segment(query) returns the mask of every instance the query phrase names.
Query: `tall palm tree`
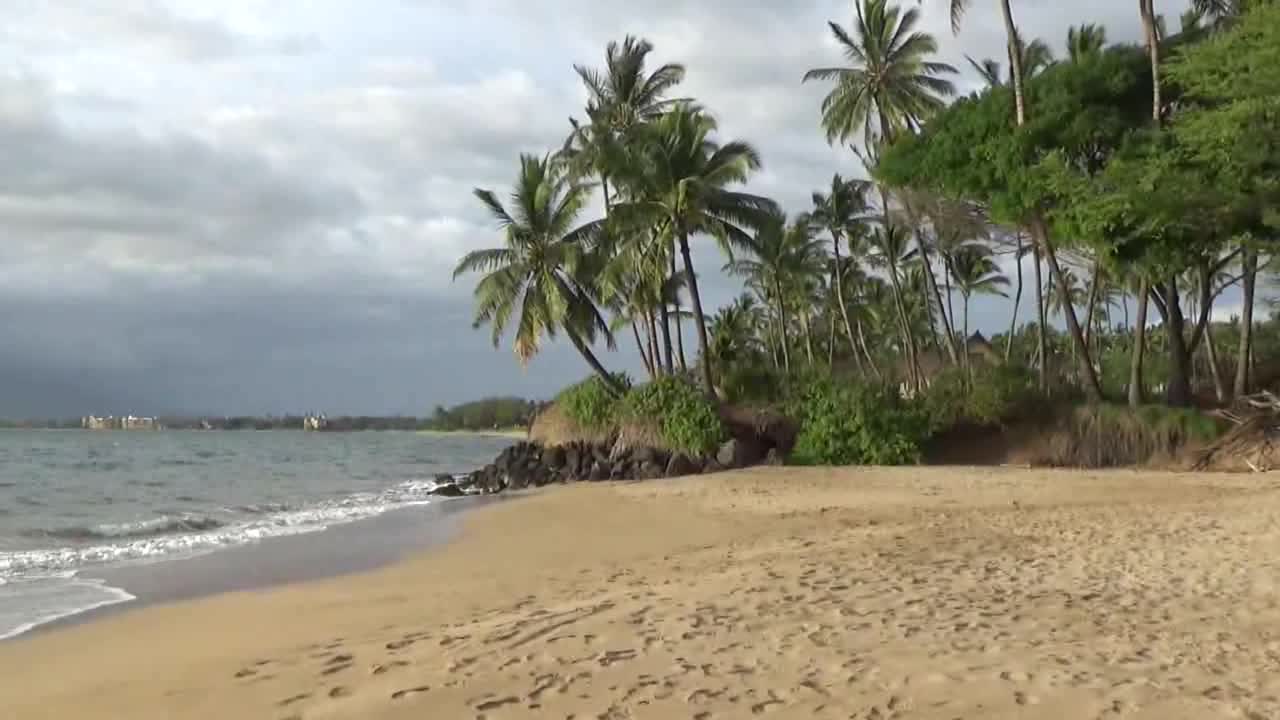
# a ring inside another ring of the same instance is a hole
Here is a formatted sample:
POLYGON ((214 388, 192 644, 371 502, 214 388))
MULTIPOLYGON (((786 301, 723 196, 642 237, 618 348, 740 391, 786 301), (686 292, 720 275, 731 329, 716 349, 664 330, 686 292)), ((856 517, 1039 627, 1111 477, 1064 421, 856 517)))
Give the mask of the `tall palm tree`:
POLYGON ((512 318, 517 315, 513 350, 523 365, 539 352, 543 337, 552 338, 561 330, 609 389, 621 393, 620 383, 608 373, 591 350, 590 343, 600 334, 611 347, 614 339, 594 302, 592 290, 584 278, 592 257, 587 248, 603 229, 601 220, 575 226, 589 199, 590 189, 572 181, 547 157, 523 156, 508 210, 492 191, 477 188, 474 193, 503 230, 504 246, 474 251, 463 257, 455 268, 454 278, 473 272, 485 273, 474 289, 477 303, 474 326, 490 325, 495 348, 512 318))
POLYGON ((873 232, 869 241, 872 249, 871 259, 888 274, 893 303, 899 324, 899 328, 904 350, 908 357, 908 363, 913 388, 918 390, 923 382, 920 372, 911 320, 904 289, 903 269, 910 264, 913 254, 909 236, 905 229, 896 224, 886 223, 873 232))
POLYGON ((830 29, 850 63, 850 67, 827 67, 808 70, 803 81, 818 80, 834 81, 835 86, 822 102, 822 123, 829 142, 846 142, 860 131, 868 149, 875 137, 887 140, 902 130, 917 126, 921 119, 943 107, 945 98, 954 94, 954 85, 945 77, 956 72, 954 67, 930 59, 938 50, 935 37, 915 29, 920 20, 919 11, 911 8, 905 12, 884 0, 863 0, 855 3, 856 17, 852 35, 836 22, 829 22, 830 29))
MULTIPOLYGON (((1007 39, 1007 53, 1012 66, 1011 76, 1015 99, 1015 116, 1018 127, 1025 124, 1026 110, 1024 82, 1029 76, 1023 64, 1022 44, 1013 15, 1010 0, 999 0, 1000 8, 1007 39)), ((971 4, 971 0, 948 0, 953 33, 958 33, 963 21, 964 16, 971 4)))
POLYGON ((649 41, 628 36, 620 43, 611 41, 606 48, 605 68, 601 70, 578 65, 573 66, 588 93, 586 112, 588 123, 584 125, 574 119, 570 120, 572 130, 558 156, 578 177, 599 176, 607 220, 611 203, 610 178, 626 160, 629 142, 641 126, 655 119, 681 100, 667 98, 667 94, 685 79, 684 65, 669 63, 647 72, 647 61, 654 48, 649 41))
MULTIPOLYGON (((1008 53, 1013 66, 1012 76, 1015 102, 1015 118, 1017 127, 1023 127, 1026 123, 1027 110, 1024 85, 1029 76, 1022 65, 1021 40, 1012 11, 1011 0, 998 0, 1006 32, 1008 53)), ((1084 344, 1083 332, 1073 307, 1068 303, 1064 303, 1067 326, 1081 363, 1080 370, 1085 383, 1085 391, 1091 401, 1097 402, 1102 400, 1101 386, 1095 368, 1089 358, 1088 348, 1084 344)), ((1051 279, 1055 281, 1057 293, 1061 296, 1066 296, 1070 289, 1064 284, 1065 277, 1045 219, 1040 213, 1033 213, 1028 222, 1032 237, 1048 265, 1051 279)), ((953 32, 958 32, 965 13, 971 4, 970 0, 949 0, 953 32)))
POLYGON ((732 141, 721 145, 711 138, 717 124, 710 116, 686 104, 678 104, 641 130, 635 151, 638 156, 626 200, 613 209, 619 226, 633 230, 664 224, 683 258, 685 280, 690 296, 702 362, 703 379, 707 392, 715 392, 712 362, 707 352, 708 340, 704 314, 689 242, 690 236, 709 235, 717 239, 723 248, 747 244, 751 239, 748 229, 762 226, 777 209, 776 203, 766 198, 728 188, 744 183, 761 164, 758 152, 748 142, 732 141))
MULTIPOLYGON (((1104 26, 1093 23, 1068 27, 1067 42, 1068 56, 1071 62, 1078 62, 1086 58, 1098 55, 1107 44, 1107 32, 1104 26)), ((1141 3, 1147 0, 1140 0, 1141 3)))
POLYGON ((861 226, 870 207, 866 197, 870 186, 866 181, 852 179, 846 180, 836 173, 832 179, 830 191, 826 194, 817 191, 812 194, 813 209, 810 218, 813 223, 823 228, 831 235, 834 260, 832 264, 833 283, 840 316, 854 357, 857 358, 859 353, 843 289, 844 283, 837 281, 834 276, 843 266, 841 251, 842 240, 849 240, 851 253, 854 238, 861 234, 861 226))

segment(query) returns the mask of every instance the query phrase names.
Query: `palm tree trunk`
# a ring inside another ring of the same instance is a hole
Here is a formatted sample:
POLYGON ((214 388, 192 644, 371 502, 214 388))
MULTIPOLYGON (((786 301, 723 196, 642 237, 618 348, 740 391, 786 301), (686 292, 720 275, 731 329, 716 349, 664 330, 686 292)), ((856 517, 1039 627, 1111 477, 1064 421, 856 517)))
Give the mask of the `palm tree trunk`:
MULTIPOLYGON (((946 294, 947 313, 950 317, 949 324, 953 329, 954 334, 955 316, 953 301, 954 291, 952 285, 952 276, 950 262, 945 255, 943 259, 944 265, 944 282, 946 294)), ((961 338, 960 341, 967 343, 967 338, 961 338)))
POLYGON ((806 352, 808 363, 812 367, 815 363, 810 321, 808 310, 801 310, 801 317, 802 329, 804 336, 806 348, 806 352))
POLYGON ((1086 348, 1090 348, 1094 333, 1094 321, 1100 285, 1101 273, 1101 260, 1095 260, 1090 279, 1090 288, 1086 305, 1086 311, 1084 333, 1084 344, 1086 348))
POLYGON ((840 312, 853 355, 856 359, 859 353, 843 292, 843 284, 841 274, 842 268, 840 251, 841 237, 839 233, 832 230, 834 257, 833 280, 840 312))
POLYGON ((651 360, 652 360, 655 372, 655 376, 659 376, 663 375, 663 364, 657 330, 657 322, 651 309, 646 314, 646 323, 649 342, 651 360))
POLYGON ((1215 342, 1213 338, 1211 325, 1205 328, 1203 343, 1205 347, 1209 373, 1214 386, 1215 396, 1219 403, 1225 403, 1227 399, 1227 388, 1222 375, 1215 342))
MULTIPOLYGON (((675 334, 681 373, 688 373, 688 368, 684 346, 683 330, 681 318, 682 308, 679 298, 679 290, 677 289, 675 297, 676 298, 675 313, 675 334)), ((678 274, 675 252, 670 255, 670 267, 672 277, 676 277, 678 274)))
POLYGON ((1084 334, 1071 301, 1070 289, 1067 284, 1067 280, 1059 264, 1050 239, 1047 226, 1042 218, 1037 217, 1033 225, 1033 230, 1037 236, 1035 240, 1041 244, 1048 262, 1051 276, 1055 283, 1063 307, 1063 311, 1074 346, 1086 396, 1089 402, 1098 403, 1102 401, 1102 390, 1097 373, 1092 361, 1089 348, 1085 342, 1084 334))
POLYGON ((1139 0, 1139 6, 1150 62, 1153 81, 1152 112, 1153 123, 1157 127, 1161 126, 1162 116, 1162 85, 1160 68, 1161 54, 1153 0, 1139 0))
POLYGON ((775 279, 775 291, 777 298, 777 302, 779 313, 779 337, 784 361, 786 369, 790 371, 792 366, 791 363, 789 347, 789 340, 787 331, 788 319, 785 301, 780 280, 775 279))
POLYGON ((953 364, 958 364, 960 360, 960 353, 954 334, 952 319, 948 317, 933 269, 932 260, 928 247, 921 236, 917 227, 916 234, 916 240, 924 267, 926 281, 929 290, 937 304, 938 314, 942 316, 943 330, 946 337, 946 349, 953 364))
POLYGON ((892 292, 909 365, 912 391, 919 392, 922 385, 918 357, 913 334, 911 330, 908 317, 896 268, 896 264, 891 262, 888 267, 891 284, 892 292))
POLYGON ((582 341, 577 332, 566 328, 565 332, 577 350, 584 358, 592 369, 602 380, 607 388, 616 395, 622 395, 625 391, 619 382, 601 364, 598 359, 586 344, 582 341))
POLYGON ((1023 242, 1021 232, 1017 232, 1016 237, 1016 247, 1015 256, 1017 267, 1017 279, 1015 299, 1005 353, 1005 364, 1009 363, 1011 359, 1021 301, 1024 289, 1023 256, 1023 242))
POLYGON ((674 374, 674 356, 671 333, 669 309, 664 299, 660 304, 659 310, 660 318, 659 326, 661 333, 662 346, 664 351, 665 365, 665 370, 666 374, 670 375, 674 374))
POLYGON ((634 317, 630 324, 633 331, 633 335, 646 370, 651 379, 656 379, 653 365, 649 357, 641 338, 638 327, 637 321, 634 317))
POLYGON ((862 321, 859 319, 857 323, 857 335, 859 344, 868 364, 876 378, 882 382, 883 376, 869 350, 865 335, 862 321))
POLYGON ((1144 377, 1143 368, 1145 353, 1147 317, 1151 290, 1148 280, 1144 276, 1140 281, 1136 312, 1136 323, 1134 331, 1134 346, 1132 352, 1128 393, 1129 405, 1136 408, 1144 402, 1144 377))
POLYGON ((1048 391, 1048 363, 1047 310, 1044 295, 1044 284, 1042 274, 1042 259, 1039 247, 1033 240, 1032 250, 1034 265, 1034 275, 1036 291, 1037 319, 1037 350, 1039 358, 1038 376, 1040 391, 1048 391))
POLYGON ((709 353, 709 345, 704 315, 688 242, 687 233, 682 229, 679 233, 680 250, 687 275, 687 281, 690 293, 701 358, 703 380, 706 392, 714 394, 715 390, 712 364, 709 353))
MULTIPOLYGON (((834 368, 835 346, 837 339, 837 326, 836 315, 833 313, 829 313, 828 361, 829 370, 834 368)), ((855 359, 858 357, 855 354, 855 359)))
POLYGON ((1015 98, 1015 119, 1018 127, 1024 126, 1026 119, 1026 112, 1024 88, 1024 69, 1022 63, 1021 43, 1012 12, 1010 0, 1002 0, 1001 5, 1002 17, 1005 27, 1007 38, 1007 42, 1013 77, 1012 79, 1015 98))
POLYGON ((1233 395, 1238 398, 1248 394, 1252 383, 1250 363, 1253 345, 1253 321, 1258 265, 1258 256, 1256 251, 1246 247, 1242 256, 1243 275, 1242 279, 1243 299, 1240 324, 1240 342, 1237 355, 1237 366, 1233 386, 1233 395))
POLYGON ((969 327, 969 317, 970 293, 963 293, 963 323, 966 347, 963 356, 963 366, 966 378, 970 383, 972 381, 971 354, 968 349, 969 327))

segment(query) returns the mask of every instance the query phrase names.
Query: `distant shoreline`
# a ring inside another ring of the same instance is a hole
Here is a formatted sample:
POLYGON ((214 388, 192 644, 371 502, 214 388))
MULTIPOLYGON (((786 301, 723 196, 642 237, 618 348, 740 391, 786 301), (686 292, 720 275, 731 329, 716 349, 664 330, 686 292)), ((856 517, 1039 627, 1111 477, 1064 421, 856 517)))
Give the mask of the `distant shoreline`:
POLYGON ((510 428, 508 429, 486 430, 416 430, 414 434, 434 436, 459 436, 482 437, 492 437, 525 440, 528 436, 528 430, 524 428, 510 428))

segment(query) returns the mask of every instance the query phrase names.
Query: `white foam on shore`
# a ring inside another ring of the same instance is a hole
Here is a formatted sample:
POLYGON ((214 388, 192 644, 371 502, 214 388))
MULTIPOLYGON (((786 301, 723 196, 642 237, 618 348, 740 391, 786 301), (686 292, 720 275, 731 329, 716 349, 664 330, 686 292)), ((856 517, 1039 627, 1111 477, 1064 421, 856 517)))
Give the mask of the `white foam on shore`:
POLYGON ((123 537, 119 540, 89 545, 70 545, 54 548, 0 552, 0 579, 52 573, 127 562, 187 556, 257 542, 268 538, 322 531, 331 526, 376 516, 395 509, 430 504, 431 500, 423 497, 435 484, 406 484, 377 495, 356 495, 304 509, 277 512, 203 531, 133 538, 123 537))
POLYGON ((18 636, 44 624, 106 606, 135 600, 134 596, 122 589, 107 585, 103 581, 77 578, 71 575, 0 581, 0 641, 18 636))
POLYGON ((280 506, 276 512, 242 515, 238 520, 209 529, 150 536, 131 537, 132 533, 173 523, 169 518, 95 528, 103 535, 118 534, 118 539, 103 538, 105 542, 16 551, 0 551, 0 640, 14 637, 35 627, 90 610, 135 599, 127 591, 98 581, 76 577, 76 573, 87 568, 157 562, 185 558, 278 537, 323 531, 332 526, 374 517, 396 509, 431 504, 430 493, 437 485, 432 481, 408 481, 378 493, 360 493, 295 510, 280 506))

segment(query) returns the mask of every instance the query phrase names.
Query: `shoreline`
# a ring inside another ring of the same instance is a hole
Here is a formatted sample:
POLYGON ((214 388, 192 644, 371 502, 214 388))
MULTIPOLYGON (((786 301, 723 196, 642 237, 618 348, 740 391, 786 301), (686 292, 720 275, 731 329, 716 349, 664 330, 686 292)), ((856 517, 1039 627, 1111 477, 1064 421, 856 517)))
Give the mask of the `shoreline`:
POLYGON ((271 537, 241 545, 219 548, 183 557, 165 558, 78 571, 68 582, 80 582, 112 596, 93 605, 31 624, 0 639, 1 643, 89 623, 114 615, 142 610, 149 607, 237 592, 258 591, 372 571, 392 564, 413 553, 426 552, 446 544, 458 533, 458 517, 467 512, 508 498, 498 496, 475 496, 459 498, 435 498, 428 504, 401 507, 376 516, 334 525, 314 532, 271 537))
POLYGON ((462 514, 461 531, 445 547, 413 552, 380 569, 333 578, 160 604, 0 644, 0 665, 14 718, 281 718, 552 717, 848 717, 949 718, 1094 717, 1113 712, 1140 720, 1280 716, 1280 660, 1271 649, 1280 619, 1276 550, 1280 549, 1280 487, 1271 476, 965 469, 764 469, 682 479, 557 487, 462 514))

